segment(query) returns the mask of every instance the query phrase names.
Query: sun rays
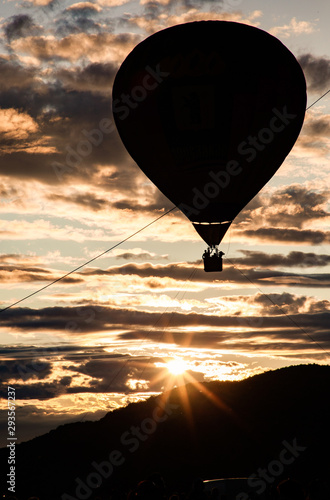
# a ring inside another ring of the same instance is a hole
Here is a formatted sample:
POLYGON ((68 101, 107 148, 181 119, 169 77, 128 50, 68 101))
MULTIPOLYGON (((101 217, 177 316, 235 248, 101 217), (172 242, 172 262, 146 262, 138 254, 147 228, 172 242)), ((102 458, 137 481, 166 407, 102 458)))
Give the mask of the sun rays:
POLYGON ((188 367, 187 362, 180 358, 177 358, 170 361, 166 364, 166 367, 170 374, 175 375, 183 375, 187 369, 188 367))

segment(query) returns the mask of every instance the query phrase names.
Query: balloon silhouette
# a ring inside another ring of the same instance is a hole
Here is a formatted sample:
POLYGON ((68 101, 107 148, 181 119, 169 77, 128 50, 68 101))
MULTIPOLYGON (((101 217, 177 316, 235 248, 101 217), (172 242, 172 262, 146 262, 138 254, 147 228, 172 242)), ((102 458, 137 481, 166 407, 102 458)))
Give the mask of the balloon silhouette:
POLYGON ((113 114, 119 134, 128 152, 147 176, 190 220, 199 234, 211 248, 204 255, 205 270, 222 270, 221 257, 216 251, 216 259, 210 260, 211 253, 221 241, 234 218, 268 181, 280 166, 296 141, 303 123, 306 104, 306 85, 302 69, 293 55, 278 39, 257 28, 238 23, 222 21, 200 21, 174 26, 153 34, 136 46, 123 62, 115 78, 113 89, 113 114))

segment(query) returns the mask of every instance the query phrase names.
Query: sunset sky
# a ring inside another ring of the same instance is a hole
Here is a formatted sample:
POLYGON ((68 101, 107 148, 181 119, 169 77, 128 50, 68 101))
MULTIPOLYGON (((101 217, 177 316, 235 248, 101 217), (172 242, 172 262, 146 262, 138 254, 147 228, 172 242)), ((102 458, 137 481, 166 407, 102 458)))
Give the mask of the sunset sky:
MULTIPOLYGON (((1 401, 6 409, 7 385, 17 388, 17 438, 24 441, 67 422, 100 418, 108 411, 186 381, 237 380, 270 369, 301 363, 329 363, 330 355, 330 221, 329 217, 330 153, 330 93, 308 110, 300 137, 280 170, 234 221, 220 248, 225 253, 223 274, 205 274, 200 258, 206 246, 185 217, 175 210, 133 238, 58 283, 1 313, 1 401), (183 375, 173 376, 174 371, 186 370, 183 375)), ((330 88, 329 20, 330 2, 322 0, 312 2, 245 0, 139 0, 99 0, 75 3, 68 0, 2 0, 0 10, 1 37, 0 50, 0 194, 1 203, 0 306, 6 308, 113 246, 170 209, 173 205, 154 187, 128 155, 115 129, 104 134, 101 142, 83 151, 81 144, 104 118, 112 119, 111 92, 114 77, 122 61, 138 42, 156 31, 179 23, 207 19, 231 20, 258 27, 278 37, 298 58, 307 79, 308 107, 330 88)), ((1 411, 1 430, 5 430, 7 411, 1 411)))

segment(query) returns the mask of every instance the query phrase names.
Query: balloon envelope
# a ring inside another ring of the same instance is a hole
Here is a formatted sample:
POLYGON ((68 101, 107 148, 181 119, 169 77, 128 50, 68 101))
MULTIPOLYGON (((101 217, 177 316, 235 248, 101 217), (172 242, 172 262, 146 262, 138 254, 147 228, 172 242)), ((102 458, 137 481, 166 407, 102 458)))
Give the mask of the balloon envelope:
POLYGON ((244 24, 222 21, 203 21, 178 25, 158 32, 139 43, 127 57, 117 73, 113 88, 113 112, 118 131, 127 150, 142 170, 160 190, 166 196, 185 213, 203 239, 210 245, 218 244, 235 217, 275 173, 295 143, 303 123, 306 104, 306 85, 302 70, 292 53, 277 39, 264 31, 244 24))

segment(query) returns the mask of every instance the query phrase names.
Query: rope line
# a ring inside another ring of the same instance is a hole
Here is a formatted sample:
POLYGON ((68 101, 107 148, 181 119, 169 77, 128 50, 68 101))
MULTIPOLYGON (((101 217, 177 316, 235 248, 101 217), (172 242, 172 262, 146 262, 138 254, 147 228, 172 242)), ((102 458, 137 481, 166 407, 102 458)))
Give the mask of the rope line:
POLYGON ((104 251, 86 262, 51 282, 37 290, 27 295, 21 299, 4 308, 0 310, 0 314, 1 313, 20 303, 44 290, 58 282, 61 281, 72 274, 111 251, 122 244, 141 232, 164 217, 177 208, 176 205, 169 210, 149 223, 121 241, 110 248, 104 251))
POLYGON ((313 106, 330 92, 330 89, 328 90, 321 96, 309 106, 306 109, 306 111, 310 109, 313 106))
MULTIPOLYGON (((140 229, 110 248, 104 251, 81 265, 70 271, 37 290, 27 295, 6 307, 1 309, 0 308, 0 313, 1 313, 9 309, 22 302, 46 289, 51 286, 61 281, 72 274, 111 251, 130 239, 150 226, 177 208, 176 205, 169 210, 140 229)), ((321 96, 309 106, 306 109, 306 111, 312 107, 330 92, 330 89, 321 96)))

